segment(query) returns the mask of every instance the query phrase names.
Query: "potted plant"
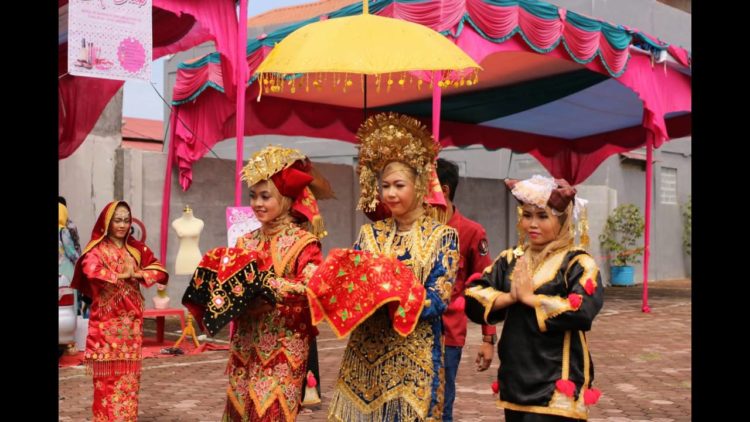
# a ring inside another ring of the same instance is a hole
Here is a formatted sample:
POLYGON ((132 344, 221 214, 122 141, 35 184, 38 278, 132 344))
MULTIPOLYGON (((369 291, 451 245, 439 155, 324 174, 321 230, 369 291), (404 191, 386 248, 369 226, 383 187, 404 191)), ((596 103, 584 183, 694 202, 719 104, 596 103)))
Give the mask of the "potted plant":
POLYGON ((632 264, 639 263, 644 248, 635 246, 642 236, 645 224, 639 208, 632 204, 624 204, 614 209, 608 218, 603 231, 599 237, 603 250, 607 251, 611 262, 610 268, 611 272, 611 284, 618 286, 629 286, 634 284, 633 269, 632 264))

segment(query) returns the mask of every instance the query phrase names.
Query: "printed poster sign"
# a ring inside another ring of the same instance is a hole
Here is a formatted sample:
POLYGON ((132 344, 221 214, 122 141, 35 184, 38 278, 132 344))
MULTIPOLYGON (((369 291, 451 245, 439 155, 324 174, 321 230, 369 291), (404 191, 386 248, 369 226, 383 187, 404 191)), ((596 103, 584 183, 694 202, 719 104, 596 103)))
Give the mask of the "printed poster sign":
POLYGON ((228 247, 234 247, 238 238, 245 234, 250 232, 258 228, 260 228, 261 224, 254 214, 251 207, 227 207, 226 212, 228 247))
POLYGON ((120 80, 138 80, 151 81, 152 46, 152 0, 70 0, 68 14, 68 73, 75 75, 120 80))

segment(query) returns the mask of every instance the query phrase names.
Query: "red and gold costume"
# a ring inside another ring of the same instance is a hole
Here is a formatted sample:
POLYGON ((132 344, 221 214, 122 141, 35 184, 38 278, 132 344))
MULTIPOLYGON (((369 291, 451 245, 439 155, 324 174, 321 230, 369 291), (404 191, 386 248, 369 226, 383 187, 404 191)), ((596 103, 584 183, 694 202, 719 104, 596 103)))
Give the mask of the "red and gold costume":
MULTIPOLYGON (((368 421, 430 422, 442 420, 444 371, 442 315, 447 307, 459 260, 457 234, 455 230, 439 222, 430 215, 434 208, 427 207, 408 230, 399 230, 396 219, 390 218, 363 225, 353 249, 399 260, 410 270, 424 289, 426 298, 419 307, 411 307, 410 311, 420 309, 416 326, 404 337, 405 330, 394 330, 394 323, 407 314, 396 313, 395 322, 389 308, 381 307, 353 329, 343 356, 339 373, 328 412, 328 420, 337 422, 368 421)), ((378 204, 378 179, 386 166, 396 161, 414 173, 414 199, 421 199, 434 192, 430 187, 440 187, 429 181, 434 171, 434 161, 439 148, 425 127, 413 117, 392 113, 371 116, 356 133, 360 143, 358 170, 360 186, 359 208, 374 213, 378 204)), ((407 293, 405 303, 409 306, 412 302, 407 293)), ((329 278, 329 285, 337 282, 329 278)), ((348 306, 340 312, 350 310, 348 306)))
POLYGON ((258 229, 238 239, 236 247, 256 252, 258 271, 267 271, 273 275, 266 280, 276 293, 277 301, 274 310, 255 316, 244 314, 235 319, 236 329, 231 339, 228 367, 229 383, 227 390, 228 399, 222 421, 294 421, 299 410, 305 378, 311 337, 318 333, 311 323, 310 312, 305 292, 307 283, 323 259, 318 234, 322 232, 322 220, 318 211, 316 199, 310 188, 314 178, 309 160, 297 150, 270 146, 253 155, 245 169, 243 177, 251 186, 263 180, 271 180, 282 195, 293 199, 290 214, 300 222, 310 222, 314 235, 293 222, 279 225, 271 233, 266 229, 258 229))
POLYGON ((149 287, 156 283, 167 284, 168 273, 148 247, 128 234, 122 247, 118 247, 108 236, 107 231, 117 206, 123 205, 130 209, 125 201, 115 201, 108 204, 100 214, 88 243, 76 265, 72 287, 80 290, 83 295, 92 299, 84 362, 88 370, 93 371, 94 393, 93 411, 94 421, 137 421, 138 397, 141 363, 144 299, 139 287, 140 282, 149 287), (127 266, 143 273, 143 279, 118 279, 118 274, 124 273, 127 266))

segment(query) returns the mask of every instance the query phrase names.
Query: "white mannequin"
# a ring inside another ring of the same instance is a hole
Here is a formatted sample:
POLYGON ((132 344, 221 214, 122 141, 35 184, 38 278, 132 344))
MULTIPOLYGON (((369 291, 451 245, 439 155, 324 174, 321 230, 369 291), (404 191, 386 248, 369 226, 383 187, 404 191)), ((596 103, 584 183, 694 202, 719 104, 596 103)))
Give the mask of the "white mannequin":
POLYGON ((192 275, 200 262, 202 257, 199 247, 199 237, 204 225, 203 221, 193 216, 192 209, 186 205, 182 216, 176 219, 172 223, 172 227, 176 232, 180 240, 179 247, 175 261, 175 274, 180 275, 192 275))
POLYGON ((157 294, 152 299, 154 303, 154 309, 166 309, 169 307, 169 303, 170 299, 167 295, 166 289, 166 285, 161 284, 157 284, 157 294))

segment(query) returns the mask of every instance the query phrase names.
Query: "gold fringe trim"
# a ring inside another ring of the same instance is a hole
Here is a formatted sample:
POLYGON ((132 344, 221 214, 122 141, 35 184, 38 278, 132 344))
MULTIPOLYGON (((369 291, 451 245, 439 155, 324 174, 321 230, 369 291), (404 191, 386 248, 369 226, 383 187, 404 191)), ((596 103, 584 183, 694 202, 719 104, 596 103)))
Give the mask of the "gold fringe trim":
POLYGON ((90 359, 84 359, 85 370, 87 375, 92 375, 95 377, 101 377, 121 375, 129 373, 140 373, 142 368, 142 360, 123 360, 101 361, 95 360, 88 358, 90 359))
POLYGON ((583 371, 584 375, 584 382, 581 389, 580 395, 583 396, 583 393, 586 388, 591 388, 590 375, 590 357, 587 343, 585 335, 582 331, 579 331, 580 345, 581 343, 584 363, 584 367, 583 371))
POLYGON ((401 421, 426 421, 426 411, 420 411, 407 399, 403 397, 398 397, 383 403, 379 402, 377 406, 370 405, 371 409, 364 409, 357 398, 339 381, 339 385, 337 385, 329 408, 328 421, 343 422, 376 422, 400 420, 401 421))
POLYGON ((567 330, 564 335, 563 354, 562 370, 561 379, 564 380, 568 380, 569 375, 570 359, 570 349, 571 335, 571 331, 567 330))
POLYGON ((334 413, 347 422, 352 414, 381 414, 379 421, 393 419, 382 419, 383 407, 387 402, 400 399, 409 404, 420 418, 425 418, 428 414, 432 397, 432 383, 440 374, 436 373, 432 360, 432 344, 434 340, 431 325, 425 322, 420 323, 414 333, 406 337, 401 337, 391 329, 384 310, 367 320, 351 337, 344 354, 331 408, 335 408, 338 400, 349 402, 350 406, 341 405, 343 413, 334 413), (387 329, 385 336, 378 344, 372 343, 371 338, 387 329), (419 380, 418 385, 414 380, 419 380))
POLYGON ((447 224, 448 219, 446 210, 441 207, 429 205, 430 206, 426 206, 426 214, 433 218, 435 220, 442 224, 447 224))
POLYGON ((328 233, 325 229, 325 225, 322 216, 318 215, 315 215, 312 220, 310 226, 311 224, 311 233, 317 237, 318 239, 322 239, 328 235, 328 233))

